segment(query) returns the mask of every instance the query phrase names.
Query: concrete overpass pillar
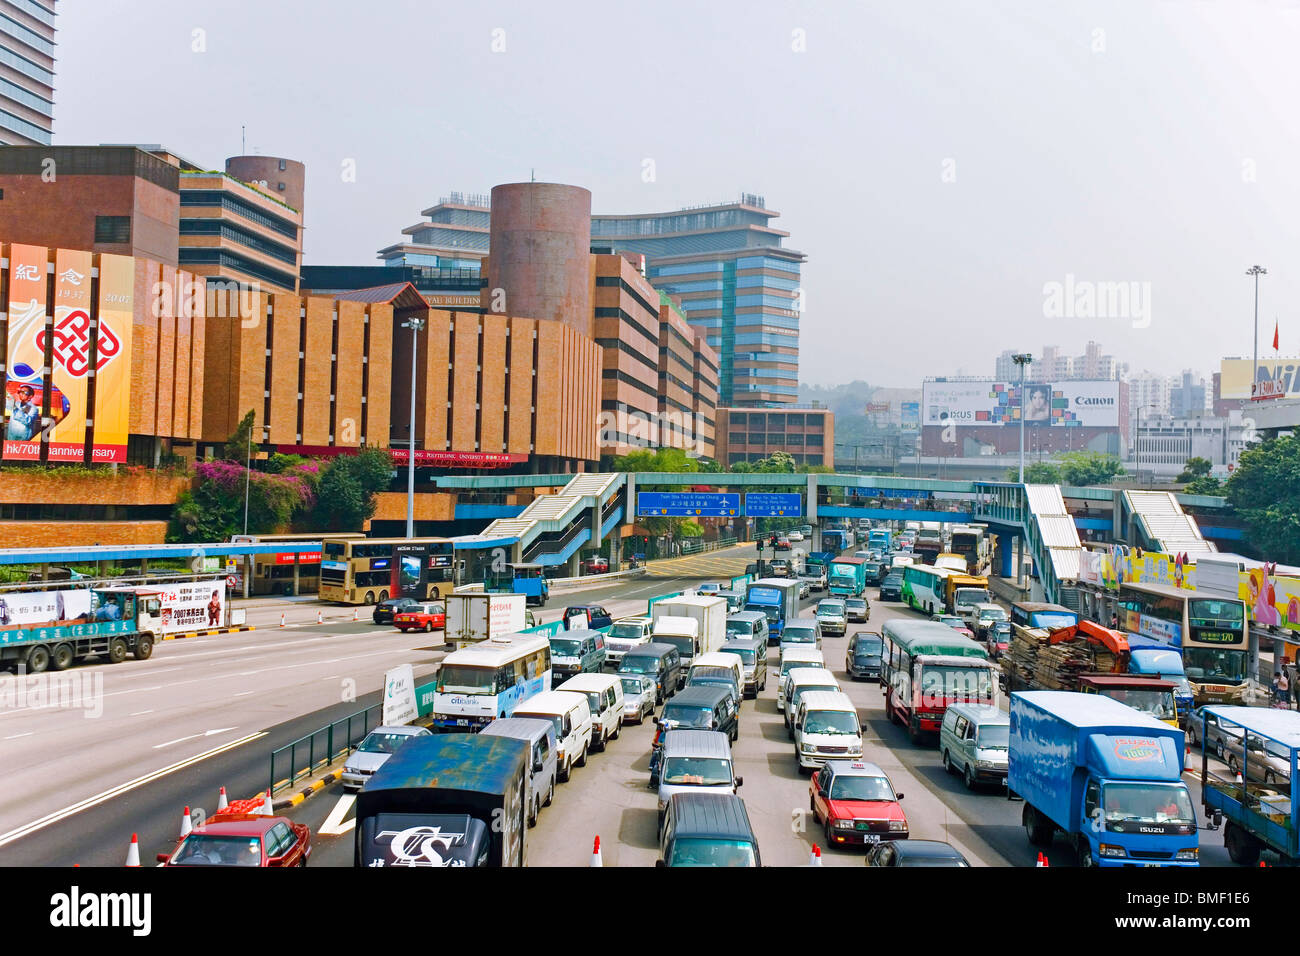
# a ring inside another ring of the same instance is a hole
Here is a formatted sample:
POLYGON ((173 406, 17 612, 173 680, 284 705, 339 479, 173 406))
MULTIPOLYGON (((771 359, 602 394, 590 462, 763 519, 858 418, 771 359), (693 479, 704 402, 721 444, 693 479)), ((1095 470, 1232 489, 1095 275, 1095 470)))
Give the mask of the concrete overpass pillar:
POLYGON ((293 577, 292 592, 294 596, 300 595, 300 553, 295 551, 293 569, 293 577))
POLYGON ((580 552, 576 552, 567 560, 567 577, 577 577, 580 573, 580 552))

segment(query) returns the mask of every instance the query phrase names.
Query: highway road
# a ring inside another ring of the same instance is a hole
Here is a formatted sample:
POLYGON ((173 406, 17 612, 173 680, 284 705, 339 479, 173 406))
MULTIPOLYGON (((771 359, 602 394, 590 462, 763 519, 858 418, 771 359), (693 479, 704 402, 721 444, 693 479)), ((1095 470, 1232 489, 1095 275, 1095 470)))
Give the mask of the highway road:
MULTIPOLYGON (((444 655, 439 635, 406 635, 353 618, 351 610, 290 600, 249 608, 255 632, 161 642, 151 661, 74 668, 60 677, 76 676, 87 693, 87 708, 44 706, 0 709, 0 735, 9 760, 0 787, 0 860, 9 865, 121 865, 131 833, 139 832, 143 861, 173 848, 183 806, 213 811, 220 785, 234 798, 251 796, 268 786, 270 750, 378 701, 384 672, 396 664, 412 662, 418 682, 430 676, 444 655)), ((1020 804, 1007 801, 1001 789, 969 793, 958 779, 944 774, 935 746, 917 746, 885 718, 879 686, 851 681, 842 669, 847 638, 824 638, 826 659, 857 706, 864 729, 865 757, 885 769, 904 798, 913 838, 947 839, 978 865, 1033 866, 1036 855, 1020 825, 1020 804)), ((653 865, 657 855, 655 794, 645 786, 653 724, 627 726, 606 752, 591 754, 528 834, 530 865, 586 865, 594 836, 600 836, 605 865, 653 865)), ((806 865, 812 844, 823 839, 807 812, 809 778, 800 774, 775 699, 774 679, 764 693, 743 705, 735 753, 744 797, 767 865, 806 865)), ((601 603, 617 616, 644 612, 647 598, 741 571, 754 552, 695 556, 655 569, 657 575, 554 596, 542 617, 551 620, 568 603, 601 603)), ((351 801, 336 783, 287 813, 311 825, 316 837, 312 865, 352 865, 351 801)), ((914 614, 900 605, 879 604, 872 588, 872 622, 849 628, 877 630, 887 618, 914 614)), ((1202 864, 1229 865, 1219 834, 1202 833, 1202 864)), ((824 865, 861 865, 861 851, 827 851, 824 865)), ((1052 865, 1073 865, 1072 853, 1060 842, 1048 853, 1052 865)))

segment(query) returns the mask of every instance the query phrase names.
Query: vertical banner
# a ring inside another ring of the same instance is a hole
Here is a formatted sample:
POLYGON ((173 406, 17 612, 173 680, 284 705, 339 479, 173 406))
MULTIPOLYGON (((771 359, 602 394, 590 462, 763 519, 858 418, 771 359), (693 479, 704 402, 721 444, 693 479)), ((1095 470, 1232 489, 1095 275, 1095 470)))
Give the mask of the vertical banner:
MULTIPOLYGON (((45 391, 43 350, 37 346, 37 336, 44 334, 47 305, 47 269, 48 253, 46 248, 15 243, 10 245, 10 282, 9 286, 7 376, 5 394, 6 427, 3 453, 6 460, 39 460, 42 414, 45 391)), ((61 408, 61 396, 56 395, 51 402, 52 413, 61 408)))
MULTIPOLYGON (((51 418, 53 422, 48 441, 48 461, 84 462, 91 348, 91 253, 58 249, 56 253, 54 291, 54 316, 51 334, 51 381, 52 389, 51 418)), ((43 354, 47 336, 43 330, 37 333, 37 346, 43 354)))
POLYGON ((130 363, 134 306, 134 258, 102 253, 100 260, 98 319, 96 335, 95 404, 93 411, 93 439, 92 462, 125 462, 130 415, 130 363))

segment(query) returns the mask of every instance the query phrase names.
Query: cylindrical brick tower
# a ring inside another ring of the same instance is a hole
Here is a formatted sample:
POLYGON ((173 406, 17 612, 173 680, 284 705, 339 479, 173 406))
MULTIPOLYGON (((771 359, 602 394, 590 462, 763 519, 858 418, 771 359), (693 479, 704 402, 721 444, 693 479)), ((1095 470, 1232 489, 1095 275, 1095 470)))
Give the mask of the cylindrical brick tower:
POLYGON ((247 155, 227 158, 225 173, 245 182, 256 183, 270 194, 300 212, 304 212, 305 182, 305 166, 301 162, 284 158, 258 155, 247 155), (260 186, 265 181, 265 187, 260 186))
POLYGON ((488 287, 486 291, 489 303, 498 288, 504 291, 504 313, 514 316, 561 321, 590 338, 593 334, 593 315, 591 301, 590 239, 591 193, 585 188, 560 184, 529 182, 499 185, 492 188, 488 287))

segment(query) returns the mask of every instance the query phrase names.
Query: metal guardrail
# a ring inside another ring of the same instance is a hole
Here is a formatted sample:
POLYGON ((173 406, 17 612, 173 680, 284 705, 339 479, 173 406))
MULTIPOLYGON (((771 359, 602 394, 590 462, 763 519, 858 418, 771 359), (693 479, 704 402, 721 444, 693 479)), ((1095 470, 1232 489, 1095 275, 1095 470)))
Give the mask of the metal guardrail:
MULTIPOLYGON (((626 578, 643 576, 647 569, 644 566, 623 571, 566 578, 546 578, 549 586, 564 586, 573 584, 621 580, 626 578)), ((481 593, 484 587, 483 583, 473 583, 457 587, 453 593, 481 593)))
POLYGON ((348 756, 352 750, 381 719, 381 704, 377 703, 363 710, 350 714, 271 752, 269 786, 272 794, 285 789, 348 756), (281 774, 288 773, 283 779, 277 779, 277 764, 281 774), (305 758, 305 763, 300 763, 300 758, 305 758))
POLYGON ((684 556, 710 552, 729 547, 737 543, 738 539, 734 537, 718 538, 714 541, 705 541, 701 538, 688 538, 683 541, 681 547, 681 555, 684 556))

